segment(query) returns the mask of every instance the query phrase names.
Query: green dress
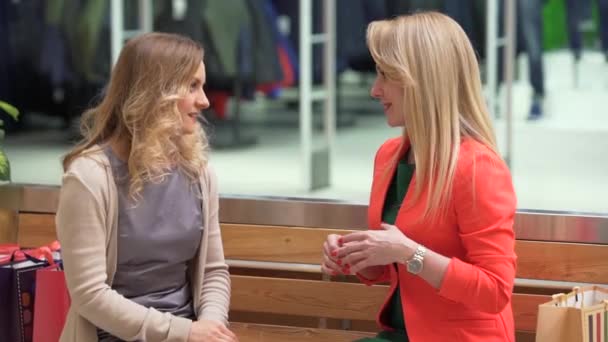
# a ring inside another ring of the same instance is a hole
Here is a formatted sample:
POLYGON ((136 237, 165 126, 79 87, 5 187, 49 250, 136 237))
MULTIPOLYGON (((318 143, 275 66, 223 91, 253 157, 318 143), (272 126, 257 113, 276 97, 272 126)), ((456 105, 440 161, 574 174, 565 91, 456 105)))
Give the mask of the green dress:
MULTIPOLYGON (((407 192, 410 183, 416 166, 407 163, 406 159, 402 159, 399 163, 386 195, 382 216, 383 223, 394 224, 399 210, 407 192)), ((388 306, 382 314, 384 321, 396 331, 381 331, 376 337, 360 339, 356 342, 405 342, 409 341, 406 331, 399 288, 398 286, 392 297, 388 306)), ((395 263, 394 267, 398 267, 395 263)))

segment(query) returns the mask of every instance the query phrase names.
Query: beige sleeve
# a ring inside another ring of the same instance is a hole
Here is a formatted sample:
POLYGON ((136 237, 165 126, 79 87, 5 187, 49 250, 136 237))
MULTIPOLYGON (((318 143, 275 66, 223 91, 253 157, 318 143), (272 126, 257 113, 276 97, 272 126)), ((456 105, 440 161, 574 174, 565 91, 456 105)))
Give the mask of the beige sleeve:
POLYGON ((105 171, 90 167, 77 174, 70 171, 64 175, 60 196, 56 220, 58 237, 62 246, 62 253, 68 290, 70 294, 73 308, 76 312, 94 325, 124 340, 167 341, 187 341, 192 323, 190 320, 144 307, 120 295, 106 284, 106 227, 109 223, 104 204, 101 182, 105 182, 105 171))
POLYGON ((209 202, 209 214, 208 226, 204 228, 209 230, 206 264, 204 268, 204 279, 200 297, 201 301, 197 310, 199 319, 208 319, 220 321, 226 324, 228 320, 228 313, 230 301, 230 279, 228 270, 228 266, 225 262, 219 222, 219 195, 217 189, 217 181, 214 171, 208 166, 207 188, 209 192, 208 200, 209 202))

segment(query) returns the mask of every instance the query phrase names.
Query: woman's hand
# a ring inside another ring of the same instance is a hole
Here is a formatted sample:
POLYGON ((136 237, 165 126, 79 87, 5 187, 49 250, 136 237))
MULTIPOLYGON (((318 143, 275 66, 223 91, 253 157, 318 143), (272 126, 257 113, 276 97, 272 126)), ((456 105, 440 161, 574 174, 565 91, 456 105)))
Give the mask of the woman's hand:
POLYGON ((220 322, 216 321, 202 319, 198 321, 193 321, 189 335, 188 342, 238 342, 236 335, 220 322))
POLYGON ((337 242, 340 246, 336 251, 337 256, 333 258, 349 271, 344 273, 354 274, 362 270, 372 266, 383 266, 397 262, 403 263, 413 255, 417 244, 413 241, 405 236, 396 226, 383 223, 381 226, 384 230, 371 230, 352 233, 344 236, 337 242))
POLYGON ((323 262, 321 266, 323 273, 333 276, 345 273, 342 266, 342 261, 338 260, 337 255, 337 250, 340 246, 338 241, 341 239, 341 236, 336 234, 329 234, 323 246, 323 262))

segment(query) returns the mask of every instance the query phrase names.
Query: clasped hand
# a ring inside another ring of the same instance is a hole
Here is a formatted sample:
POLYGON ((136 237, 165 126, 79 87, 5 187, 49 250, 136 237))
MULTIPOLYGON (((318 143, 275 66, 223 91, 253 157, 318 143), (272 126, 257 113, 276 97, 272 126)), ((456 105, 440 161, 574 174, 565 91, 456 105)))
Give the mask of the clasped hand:
POLYGON ((323 272, 330 275, 347 274, 355 274, 369 267, 376 266, 382 266, 406 260, 413 255, 416 244, 402 233, 397 226, 381 223, 382 230, 371 230, 352 233, 342 236, 335 234, 330 234, 327 238, 324 244, 323 249, 324 258, 322 266, 323 272))

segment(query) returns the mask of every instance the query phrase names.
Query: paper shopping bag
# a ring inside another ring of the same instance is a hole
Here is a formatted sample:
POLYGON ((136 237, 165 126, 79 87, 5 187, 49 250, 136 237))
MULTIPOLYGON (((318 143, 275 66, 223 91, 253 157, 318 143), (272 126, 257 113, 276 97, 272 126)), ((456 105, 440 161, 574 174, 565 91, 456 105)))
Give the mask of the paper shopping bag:
POLYGON ((0 266, 0 304, 0 341, 28 342, 32 341, 33 329, 36 270, 49 265, 44 261, 39 263, 28 260, 19 262, 6 264, 0 266))
POLYGON ((556 294, 550 302, 539 305, 536 336, 536 342, 608 342, 608 290, 597 286, 576 287, 569 294, 556 294))
POLYGON ((58 263, 57 265, 39 269, 37 270, 36 283, 35 305, 33 342, 58 342, 60 337, 70 305, 70 299, 67 288, 64 273, 58 263))

